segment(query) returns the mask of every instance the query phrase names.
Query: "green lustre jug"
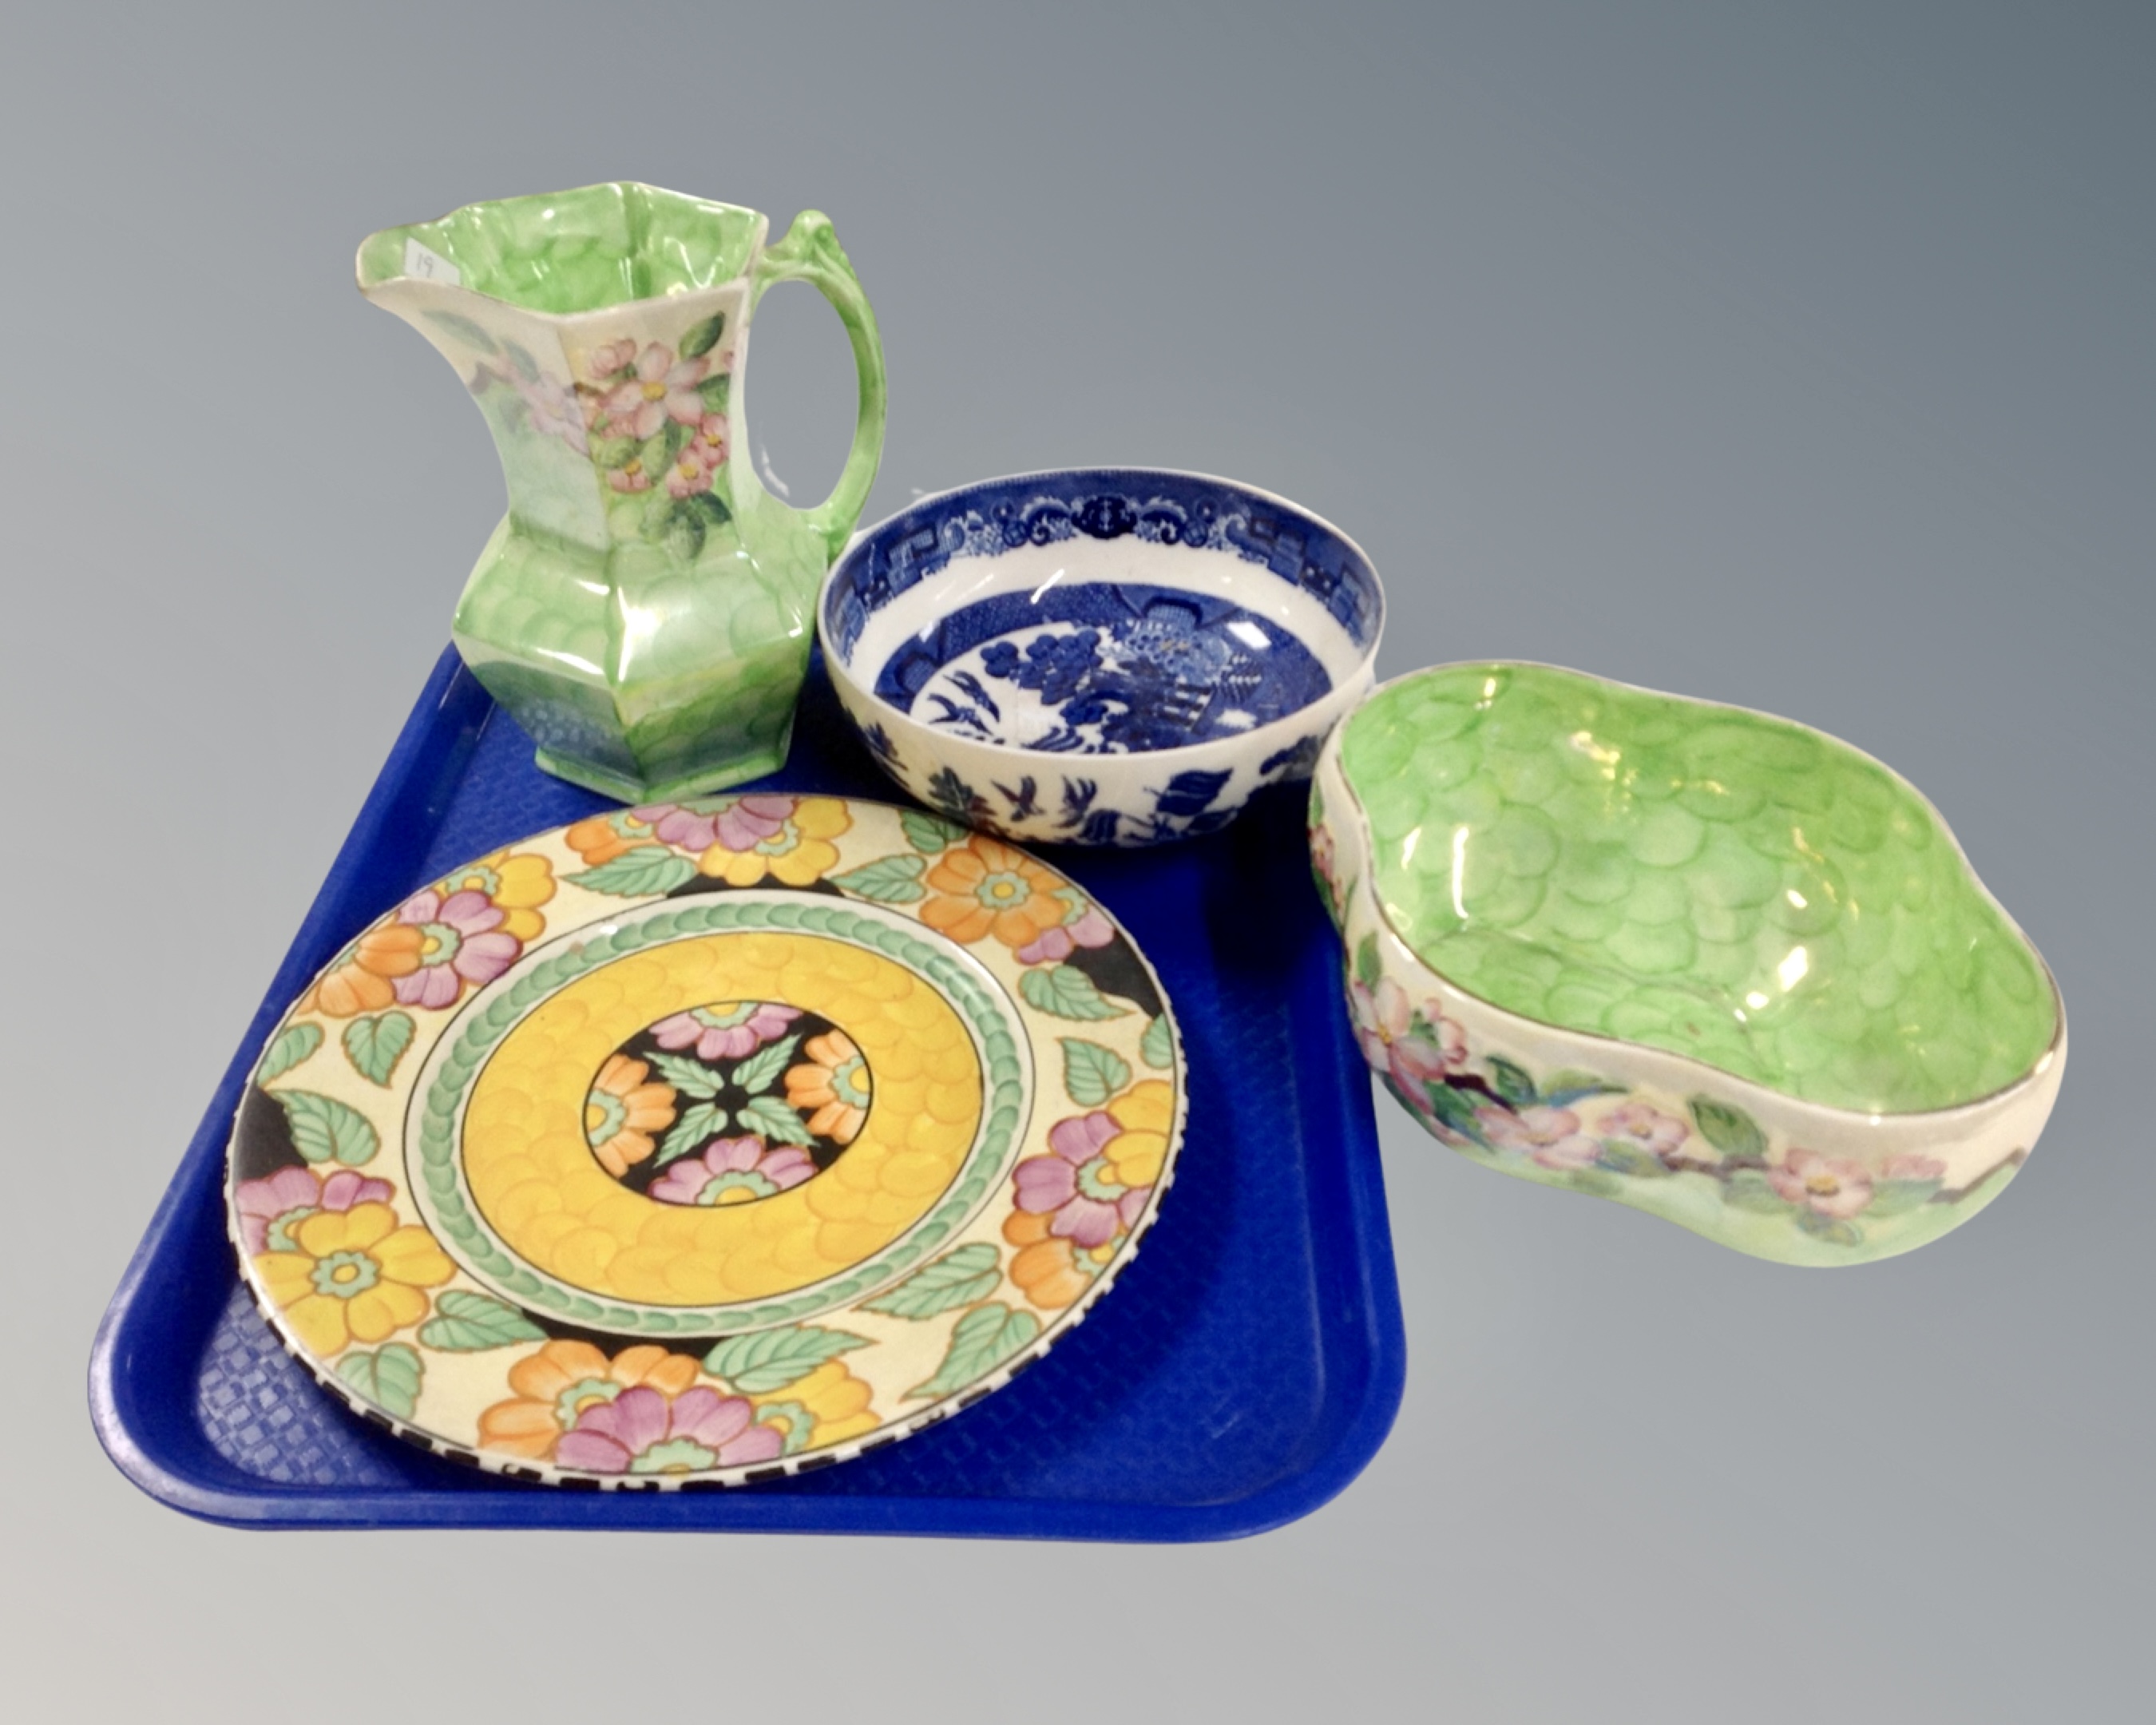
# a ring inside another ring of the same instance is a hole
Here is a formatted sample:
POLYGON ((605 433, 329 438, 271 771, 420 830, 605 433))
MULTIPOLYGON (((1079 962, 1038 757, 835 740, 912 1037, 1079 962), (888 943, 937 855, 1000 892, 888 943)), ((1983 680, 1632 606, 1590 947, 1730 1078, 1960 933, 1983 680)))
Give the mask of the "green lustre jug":
POLYGON ((465 379, 496 441, 508 488, 509 511, 485 547, 458 604, 452 635, 467 665, 536 742, 537 764, 559 777, 629 802, 652 802, 707 792, 773 771, 785 759, 823 572, 849 537, 878 468, 885 422, 884 363, 872 311, 826 217, 805 211, 776 245, 762 214, 634 183, 469 205, 435 222, 387 229, 362 242, 357 265, 361 291, 418 329, 465 379), (752 311, 767 287, 790 278, 808 280, 829 299, 850 336, 859 376, 859 412, 852 449, 832 496, 815 509, 796 510, 768 493, 748 460, 742 376, 752 311))

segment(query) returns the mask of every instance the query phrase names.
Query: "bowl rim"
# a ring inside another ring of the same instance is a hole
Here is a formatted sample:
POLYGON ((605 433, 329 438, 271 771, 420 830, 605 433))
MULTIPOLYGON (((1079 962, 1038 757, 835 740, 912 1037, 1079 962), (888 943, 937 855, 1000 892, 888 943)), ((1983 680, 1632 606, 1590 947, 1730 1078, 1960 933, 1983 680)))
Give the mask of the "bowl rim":
POLYGON ((1422 666, 1378 683, 1333 727, 1312 777, 1313 794, 1329 764, 1355 815, 1358 873, 1375 874, 1375 840, 1368 811, 1341 762, 1348 727, 1358 713, 1387 691, 1421 676, 1474 667, 1518 667, 1556 671, 1614 688, 1764 719, 1819 737, 1877 768, 1915 798, 1954 851, 1968 879, 2035 963, 2051 994, 2055 1019, 2052 1037, 2029 1065, 2004 1085, 1973 1098, 1933 1108, 1877 1110, 1816 1101, 1677 1050, 1533 1016, 1486 998, 1463 986, 1416 948, 1398 928, 1375 890, 1367 895, 1378 927, 1409 958, 1455 993, 1480 1007, 1547 1034, 1571 1036, 1623 1050, 1646 1050, 1772 1099, 1776 1105, 1876 1126, 1883 1122, 1947 1118, 1992 1110, 2037 1084, 2061 1081, 2067 1040, 2067 1016, 2056 977, 2035 942, 1984 881, 1944 814, 1921 789, 1885 761, 1829 731, 1765 710, 1652 687, 1545 661, 1502 658, 1472 658, 1422 666))
POLYGON ((887 716, 938 744, 964 745, 1019 758, 1082 759, 1093 763, 1169 760, 1204 751, 1240 748, 1254 740, 1304 726, 1329 703, 1348 696, 1348 706, 1320 733, 1322 743, 1373 691, 1369 685, 1387 620, 1387 598, 1382 578, 1369 555, 1356 540, 1320 514, 1262 486, 1195 470, 1129 465, 1091 464, 1030 470, 976 480, 916 497, 869 527, 858 529, 823 578, 815 607, 815 628, 827 666, 834 680, 860 696, 880 716, 887 716), (1111 474, 1161 477, 1216 485, 1270 504, 1322 529, 1353 554, 1368 576, 1375 602, 1368 640, 1349 670, 1332 680, 1327 691, 1284 715, 1242 732, 1168 747, 1075 756, 997 741, 948 736, 923 723, 885 699, 853 672, 849 656, 838 649, 831 634, 830 604, 841 573, 865 553, 872 542, 915 512, 986 488, 1077 475, 1111 474))

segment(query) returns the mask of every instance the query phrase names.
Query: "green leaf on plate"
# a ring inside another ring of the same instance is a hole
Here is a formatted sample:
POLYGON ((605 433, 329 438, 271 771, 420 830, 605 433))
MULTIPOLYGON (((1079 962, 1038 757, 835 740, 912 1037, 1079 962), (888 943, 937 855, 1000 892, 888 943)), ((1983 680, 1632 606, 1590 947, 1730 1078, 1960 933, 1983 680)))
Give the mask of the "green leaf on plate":
POLYGON ((724 1076, 691 1057, 655 1050, 649 1058, 678 1092, 694 1099, 711 1100, 728 1082, 724 1076))
POLYGON ((256 1082, 264 1084, 305 1060, 314 1053, 324 1040, 322 1029, 310 1023, 296 1023, 287 1027, 274 1039, 264 1053, 256 1075, 256 1082))
POLYGON ((963 839, 967 829, 953 823, 918 810, 908 809, 901 813, 901 825, 907 839, 916 850, 931 855, 940 852, 963 839))
POLYGON ((1146 1030, 1141 1043, 1141 1055, 1148 1065, 1159 1070, 1168 1070, 1173 1064, 1173 1042, 1168 1015, 1164 1013, 1154 1017, 1146 1030))
POLYGON ((1065 1090, 1074 1102, 1089 1108, 1101 1106, 1130 1081, 1132 1069, 1120 1056, 1101 1045, 1075 1038, 1059 1038, 1063 1052, 1065 1090))
POLYGON ((404 1343, 391 1342, 375 1353, 358 1352, 347 1354, 336 1363, 335 1374, 362 1399, 403 1420, 412 1418, 424 1369, 421 1358, 414 1349, 404 1343))
POLYGON ((826 1361, 866 1344, 866 1338, 847 1332, 811 1326, 753 1332, 729 1338, 715 1346, 704 1358, 704 1368, 741 1394, 757 1395, 770 1394, 798 1382, 826 1361))
POLYGON ((798 1146, 812 1145, 815 1138, 796 1111, 781 1098, 769 1094, 753 1098, 737 1111, 737 1119, 745 1127, 762 1133, 769 1142, 798 1146))
POLYGON ((852 870, 825 877, 834 886, 879 903, 910 905, 926 896, 921 878, 927 864, 927 858, 916 853, 882 857, 852 870))
POLYGON ((393 1010, 372 1017, 353 1019, 343 1033, 342 1044, 348 1059, 359 1073, 377 1086, 387 1086, 402 1055, 410 1045, 414 1034, 414 1022, 406 1013, 393 1010))
POLYGON ((685 1111, 662 1141, 652 1165, 655 1171, 699 1148, 723 1128, 726 1119, 726 1111, 715 1103, 705 1101, 685 1111))
POLYGON ((730 1081, 751 1095, 767 1090, 783 1071, 803 1039, 798 1034, 783 1039, 744 1060, 733 1070, 730 1081))
POLYGON ((595 868, 565 876, 569 882, 593 891, 621 896, 637 896, 665 893, 695 877, 696 863, 662 845, 645 845, 632 848, 595 868))
POLYGON ((993 1292, 1001 1280, 998 1248, 990 1243, 978 1242, 962 1246, 932 1262, 879 1296, 865 1302, 865 1310, 919 1321, 976 1301, 993 1292))
POLYGON ((951 1394, 975 1383, 1031 1343, 1040 1335, 1040 1322, 1029 1312, 993 1302, 971 1309, 958 1320, 942 1365, 932 1377, 906 1394, 906 1400, 951 1394))
POLYGON ((1110 1004, 1086 973, 1064 963, 1027 970, 1020 978, 1019 990, 1022 998, 1036 1009, 1057 1016, 1078 1020, 1099 1020, 1123 1015, 1129 1009, 1110 1004))
POLYGON ((545 1341, 547 1333, 516 1308, 490 1295, 467 1290, 451 1289, 436 1296, 436 1317, 420 1326, 418 1339, 425 1346, 445 1352, 476 1352, 509 1345, 521 1341, 545 1341))
POLYGON ((371 1160, 380 1148, 377 1130, 359 1111, 337 1099, 305 1091, 279 1091, 270 1092, 284 1109, 294 1146, 310 1164, 333 1160, 347 1166, 360 1166, 371 1160))

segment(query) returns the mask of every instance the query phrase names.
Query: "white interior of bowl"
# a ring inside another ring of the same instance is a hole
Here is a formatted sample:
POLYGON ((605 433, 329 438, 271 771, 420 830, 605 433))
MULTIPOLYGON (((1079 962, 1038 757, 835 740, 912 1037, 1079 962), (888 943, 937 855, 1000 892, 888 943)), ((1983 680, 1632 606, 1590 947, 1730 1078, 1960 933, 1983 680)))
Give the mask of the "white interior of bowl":
MULTIPOLYGON (((1264 699, 1245 710, 1225 695, 1211 701, 1209 736, 1251 731, 1307 706, 1352 680, 1368 655, 1317 598, 1229 551, 1148 542, 1128 535, 1106 541, 1075 536, 1043 545, 1026 545, 988 556, 955 557, 936 575, 897 594, 866 620, 848 661, 854 680, 919 722, 1017 747, 1058 747, 1078 752, 1112 752, 1170 744, 1102 742, 1096 726, 1081 741, 1051 698, 983 670, 983 654, 996 642, 1023 652, 1045 637, 1070 636, 1086 625, 1051 614, 1078 588, 1105 585, 1199 595, 1244 614, 1210 625, 1211 652, 1232 651, 1264 699), (895 658, 916 644, 929 643, 944 621, 988 600, 1020 600, 996 616, 994 632, 917 686, 900 691, 882 686, 895 658), (992 685, 997 715, 978 728, 952 713, 963 709, 983 718, 970 694, 992 685)), ((1169 599, 1146 602, 1164 614, 1187 615, 1169 599)))

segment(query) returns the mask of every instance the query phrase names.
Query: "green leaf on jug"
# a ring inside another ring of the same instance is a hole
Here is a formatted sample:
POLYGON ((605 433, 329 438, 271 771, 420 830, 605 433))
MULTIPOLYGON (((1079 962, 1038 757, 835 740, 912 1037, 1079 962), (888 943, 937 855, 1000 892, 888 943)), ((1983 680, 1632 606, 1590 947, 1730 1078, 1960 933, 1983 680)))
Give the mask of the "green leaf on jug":
POLYGON ((703 380, 696 388, 708 413, 722 416, 726 413, 730 398, 731 373, 723 372, 703 380))
POLYGON ((1741 1109, 1697 1095, 1690 1099, 1689 1107, 1701 1135, 1725 1156, 1740 1158, 1763 1158, 1767 1147, 1767 1137, 1750 1116, 1741 1109))
POLYGON ((726 313, 721 312, 703 320, 690 327, 681 337, 679 351, 682 358, 694 358, 704 355, 717 344, 723 334, 726 321, 726 313))
POLYGON ((505 350, 512 365, 526 382, 537 382, 541 374, 539 366, 531 355, 523 347, 513 341, 504 342, 505 350))
POLYGON ((478 323, 461 315, 446 311, 429 310, 424 314, 429 319, 471 346, 490 355, 495 354, 500 351, 493 337, 478 323))

